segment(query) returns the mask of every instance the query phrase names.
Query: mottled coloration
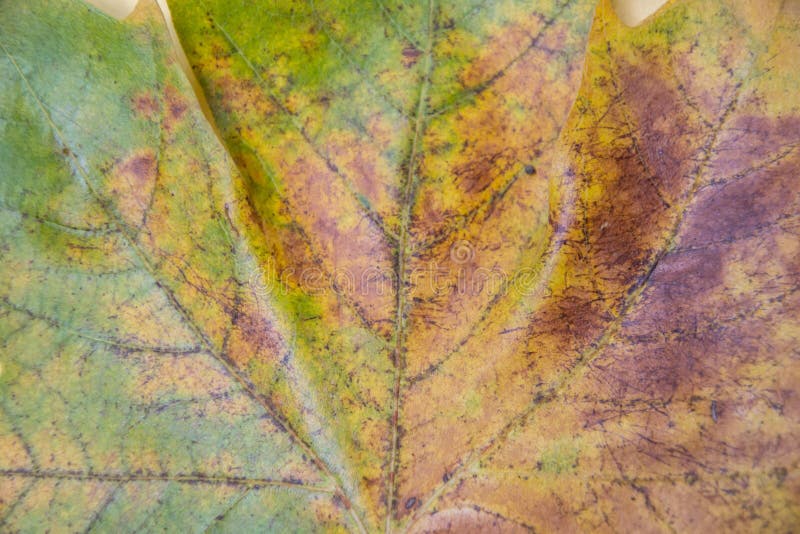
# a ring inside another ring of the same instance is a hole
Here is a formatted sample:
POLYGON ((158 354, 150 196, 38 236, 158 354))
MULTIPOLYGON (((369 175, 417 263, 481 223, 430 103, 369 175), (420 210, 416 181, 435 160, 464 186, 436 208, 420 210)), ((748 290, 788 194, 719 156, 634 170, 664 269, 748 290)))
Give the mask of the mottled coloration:
POLYGON ((800 365, 800 225, 800 5, 797 1, 673 0, 637 28, 622 25, 608 0, 406 1, 402 0, 170 1, 175 26, 212 117, 204 117, 153 2, 146 0, 122 23, 71 0, 0 2, 0 448, 0 529, 12 531, 366 531, 370 532, 789 531, 800 522, 800 365))

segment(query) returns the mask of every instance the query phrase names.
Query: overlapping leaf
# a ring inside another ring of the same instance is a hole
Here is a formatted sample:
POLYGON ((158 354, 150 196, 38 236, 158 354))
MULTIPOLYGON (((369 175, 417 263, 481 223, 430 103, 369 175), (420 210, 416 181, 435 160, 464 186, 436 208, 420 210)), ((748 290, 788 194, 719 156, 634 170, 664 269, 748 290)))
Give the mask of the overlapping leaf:
POLYGON ((607 1, 497 2, 257 2, 171 2, 176 27, 220 131, 217 139, 179 69, 156 8, 146 3, 122 24, 73 2, 2 4, 0 42, 3 48, 0 310, 3 466, 0 493, 4 528, 240 530, 702 530, 786 530, 798 521, 798 248, 798 30, 800 7, 795 3, 673 2, 639 28, 623 27, 607 1))
POLYGON ((263 527, 341 525, 348 521, 334 498, 336 484, 277 417, 274 408, 236 368, 229 346, 234 342, 234 315, 244 313, 251 255, 233 220, 239 217, 233 192, 233 167, 196 104, 182 72, 175 63, 155 6, 144 6, 124 25, 73 2, 3 5, 2 186, 2 348, 3 523, 7 530, 150 530, 169 525, 201 531, 206 525, 263 527))

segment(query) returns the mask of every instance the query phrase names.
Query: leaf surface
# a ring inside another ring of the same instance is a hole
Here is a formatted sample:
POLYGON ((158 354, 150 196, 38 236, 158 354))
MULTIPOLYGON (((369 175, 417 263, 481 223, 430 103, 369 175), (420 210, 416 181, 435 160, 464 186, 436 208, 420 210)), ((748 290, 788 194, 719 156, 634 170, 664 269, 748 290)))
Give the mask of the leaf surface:
POLYGON ((145 1, 126 22, 116 22, 72 1, 3 5, 0 182, 0 336, 2 340, 0 516, 6 529, 119 530, 157 529, 410 531, 469 530, 789 530, 798 520, 798 274, 800 263, 798 170, 800 7, 796 2, 673 1, 636 29, 617 20, 609 1, 391 2, 256 2, 238 7, 225 2, 172 0, 175 25, 218 130, 207 122, 181 70, 156 7, 145 1))
POLYGON ((151 530, 169 527, 202 531, 206 527, 273 529, 286 525, 307 529, 324 526, 344 528, 349 518, 334 496, 336 484, 303 443, 285 427, 268 401, 238 369, 230 356, 236 310, 245 310, 247 244, 235 228, 234 168, 193 98, 187 81, 176 64, 155 4, 141 6, 131 21, 119 23, 75 2, 3 4, 2 175, 2 270, 0 296, 2 339, 2 522, 6 530, 151 530))

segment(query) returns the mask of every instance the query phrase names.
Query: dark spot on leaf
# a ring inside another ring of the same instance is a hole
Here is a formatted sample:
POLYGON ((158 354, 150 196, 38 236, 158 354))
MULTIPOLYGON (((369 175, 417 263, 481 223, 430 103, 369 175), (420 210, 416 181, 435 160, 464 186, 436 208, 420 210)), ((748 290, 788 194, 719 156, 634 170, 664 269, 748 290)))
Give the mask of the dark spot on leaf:
POLYGON ((403 65, 405 68, 409 68, 416 64, 418 59, 422 53, 419 49, 412 45, 411 45, 404 48, 402 52, 403 58, 403 65))
POLYGON ((175 118, 180 118, 185 111, 187 107, 185 103, 173 101, 174 102, 170 102, 170 111, 171 115, 175 118))
POLYGON ((777 467, 772 471, 772 475, 776 478, 778 486, 781 486, 784 482, 788 474, 788 470, 784 467, 777 467))
POLYGON ((404 57, 411 58, 416 58, 420 56, 422 52, 420 50, 413 46, 409 46, 405 48, 404 48, 402 53, 404 57))
POLYGON ((154 117, 159 112, 159 102, 149 93, 143 93, 133 97, 132 101, 133 107, 137 114, 141 115, 148 118, 154 117))
POLYGON ((153 176, 155 163, 155 159, 152 154, 148 153, 134 158, 127 163, 126 167, 132 176, 142 181, 147 181, 153 176))
POLYGON ((407 499, 404 506, 406 510, 408 510, 412 509, 415 505, 417 501, 416 497, 410 497, 412 498, 407 499))
POLYGON ((534 175, 536 172, 536 170, 534 166, 529 164, 530 165, 526 165, 524 169, 526 174, 530 175, 534 175))

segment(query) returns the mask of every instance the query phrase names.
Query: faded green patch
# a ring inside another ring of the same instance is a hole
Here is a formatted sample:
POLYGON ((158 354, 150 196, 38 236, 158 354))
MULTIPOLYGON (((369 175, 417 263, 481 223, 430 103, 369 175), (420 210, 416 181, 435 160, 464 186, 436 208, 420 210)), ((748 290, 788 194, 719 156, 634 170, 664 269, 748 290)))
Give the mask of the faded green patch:
POLYGON ((536 466, 544 473, 559 475, 574 472, 578 464, 580 449, 577 442, 569 439, 563 439, 556 442, 549 448, 542 453, 536 466))

